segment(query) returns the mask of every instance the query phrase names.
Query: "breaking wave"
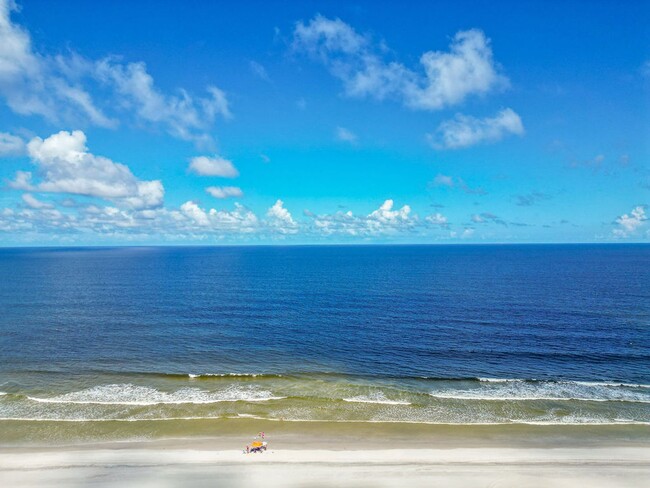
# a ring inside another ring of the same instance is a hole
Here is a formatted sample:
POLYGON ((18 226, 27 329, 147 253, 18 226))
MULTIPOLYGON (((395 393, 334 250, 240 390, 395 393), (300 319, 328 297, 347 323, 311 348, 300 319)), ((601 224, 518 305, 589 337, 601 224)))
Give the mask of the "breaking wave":
POLYGON ((348 398, 341 399, 346 402, 353 403, 368 403, 375 404, 398 405, 411 405, 411 402, 400 400, 392 400, 386 397, 384 393, 378 392, 373 394, 367 395, 360 395, 348 398))
POLYGON ((161 391, 154 388, 129 384, 112 384, 98 386, 81 391, 45 398, 27 396, 30 400, 41 403, 82 404, 117 405, 138 405, 142 406, 164 404, 205 404, 225 402, 236 402, 240 401, 253 402, 277 400, 285 397, 274 396, 269 390, 262 390, 250 387, 231 386, 217 392, 210 392, 196 388, 185 388, 172 392, 161 391))
POLYGON ((474 400, 514 401, 541 400, 570 401, 621 402, 650 403, 650 392, 646 391, 650 385, 607 382, 555 381, 479 378, 479 384, 463 388, 456 387, 435 389, 429 393, 432 397, 449 399, 474 400))

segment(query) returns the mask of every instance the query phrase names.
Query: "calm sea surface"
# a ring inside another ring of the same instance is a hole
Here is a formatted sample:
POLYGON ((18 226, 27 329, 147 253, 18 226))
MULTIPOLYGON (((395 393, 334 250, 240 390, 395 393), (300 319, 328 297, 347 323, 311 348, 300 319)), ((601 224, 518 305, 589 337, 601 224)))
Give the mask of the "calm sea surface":
POLYGON ((530 423, 573 424, 650 423, 650 245, 524 245, 520 246, 404 246, 0 249, 0 442, 2 425, 44 423, 163 422, 240 418, 306 421, 335 421, 435 423, 530 423))

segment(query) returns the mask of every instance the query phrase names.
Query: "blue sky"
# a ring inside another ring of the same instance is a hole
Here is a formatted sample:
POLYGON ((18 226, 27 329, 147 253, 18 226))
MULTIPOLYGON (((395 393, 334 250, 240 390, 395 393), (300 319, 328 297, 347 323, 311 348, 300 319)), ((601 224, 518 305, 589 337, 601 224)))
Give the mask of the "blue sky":
POLYGON ((647 30, 650 8, 646 2, 408 2, 152 2, 0 1, 0 245, 295 243, 647 242, 650 238, 650 137, 650 35, 647 30))

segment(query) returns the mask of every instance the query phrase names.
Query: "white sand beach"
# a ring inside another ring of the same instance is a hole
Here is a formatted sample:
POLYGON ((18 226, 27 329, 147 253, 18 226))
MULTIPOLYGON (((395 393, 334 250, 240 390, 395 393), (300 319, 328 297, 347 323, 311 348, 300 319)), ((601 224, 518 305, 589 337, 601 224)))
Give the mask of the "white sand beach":
POLYGON ((533 487, 640 487, 650 479, 650 446, 621 447, 543 448, 469 447, 431 449, 358 449, 324 450, 276 449, 272 447, 265 453, 244 455, 241 450, 223 450, 218 442, 218 449, 211 449, 209 440, 198 443, 199 448, 191 448, 192 442, 176 441, 161 443, 127 443, 105 446, 50 448, 17 448, 0 451, 0 487, 122 487, 126 486, 151 487, 211 486, 240 487, 256 485, 268 487, 302 487, 347 486, 351 487, 394 486, 427 487, 431 486, 464 487, 528 486, 533 487))

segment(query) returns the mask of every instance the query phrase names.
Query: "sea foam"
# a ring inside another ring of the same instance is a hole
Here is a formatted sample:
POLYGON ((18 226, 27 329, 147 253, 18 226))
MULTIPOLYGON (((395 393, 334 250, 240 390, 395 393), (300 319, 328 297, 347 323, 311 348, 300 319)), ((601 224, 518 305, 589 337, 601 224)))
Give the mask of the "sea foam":
POLYGON ((650 403, 650 395, 645 390, 648 385, 599 382, 562 381, 548 381, 513 379, 497 379, 479 378, 479 385, 462 388, 442 388, 434 390, 429 393, 432 397, 448 399, 474 400, 515 401, 541 400, 570 401, 570 400, 604 402, 610 401, 644 403, 650 403))
POLYGON ((43 403, 97 404, 104 405, 143 405, 170 404, 205 404, 225 402, 255 402, 281 399, 285 397, 274 396, 270 391, 248 386, 231 386, 218 391, 212 392, 195 388, 184 388, 171 392, 162 391, 149 387, 130 384, 110 384, 48 398, 28 397, 32 401, 43 403))
POLYGON ((355 403, 385 404, 390 405, 411 405, 411 403, 407 401, 396 400, 392 400, 386 397, 382 392, 379 392, 374 394, 368 395, 360 395, 348 398, 341 399, 346 402, 355 403))

